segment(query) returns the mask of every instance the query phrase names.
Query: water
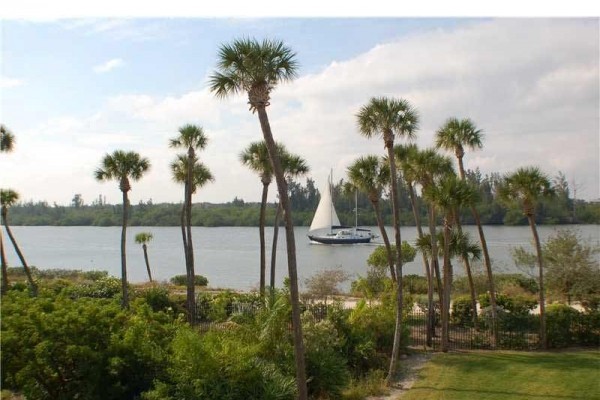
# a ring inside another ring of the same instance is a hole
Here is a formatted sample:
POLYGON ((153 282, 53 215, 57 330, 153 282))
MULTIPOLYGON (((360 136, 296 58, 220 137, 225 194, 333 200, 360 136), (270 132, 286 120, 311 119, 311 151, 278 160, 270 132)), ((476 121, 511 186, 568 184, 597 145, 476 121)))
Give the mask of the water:
MULTIPOLYGON (((120 227, 30 227, 14 226, 12 230, 24 254, 28 264, 43 269, 58 268, 88 270, 106 270, 112 275, 120 277, 120 227)), ((257 227, 219 227, 213 228, 193 227, 193 235, 196 273, 208 277, 209 286, 245 290, 257 288, 259 279, 259 239, 257 227)), ((144 231, 152 233, 154 237, 148 246, 149 259, 154 279, 164 281, 175 275, 185 274, 185 267, 181 231, 179 227, 129 227, 127 233, 127 255, 128 275, 130 282, 142 282, 148 280, 141 245, 137 245, 134 240, 135 234, 144 231)), ((308 227, 295 228, 299 284, 316 272, 340 266, 354 277, 366 274, 366 260, 377 244, 337 246, 310 244, 307 238, 308 227)), ((510 249, 519 246, 531 249, 532 234, 528 226, 485 226, 485 232, 494 270, 500 272, 518 272, 511 258, 510 249)), ((582 238, 591 240, 596 246, 600 241, 600 225, 579 225, 575 226, 538 226, 540 238, 542 242, 557 229, 570 228, 578 231, 582 238)), ((280 285, 287 274, 287 261, 285 241, 285 231, 282 227, 280 231, 277 255, 277 284, 280 285)), ((404 274, 423 274, 422 258, 418 254, 414 261, 404 266, 404 274)), ((5 233, 4 240, 9 266, 21 265, 5 233)), ((416 237, 416 227, 406 227, 401 230, 402 239, 413 243, 416 237)), ((267 228, 267 269, 269 268, 272 228, 267 228)), ((463 228, 477 241, 476 227, 468 226, 463 228)), ((461 273, 461 266, 457 262, 456 272, 461 273)), ((393 239, 393 231, 388 227, 388 233, 393 239)), ((373 226, 373 232, 379 231, 373 226)))

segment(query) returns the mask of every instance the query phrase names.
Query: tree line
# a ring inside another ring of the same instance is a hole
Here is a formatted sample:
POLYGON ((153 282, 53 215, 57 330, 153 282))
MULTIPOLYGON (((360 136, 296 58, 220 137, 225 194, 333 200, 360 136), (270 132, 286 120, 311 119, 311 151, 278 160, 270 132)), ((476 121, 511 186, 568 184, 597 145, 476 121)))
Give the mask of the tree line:
MULTIPOLYGON (((122 212, 122 204, 108 204, 102 201, 102 196, 87 204, 80 194, 76 194, 69 206, 53 204, 43 201, 20 201, 11 208, 12 225, 29 226, 119 226, 122 212)), ((554 179, 555 187, 561 188, 553 200, 543 199, 536 211, 536 221, 540 224, 600 224, 600 203, 573 198, 563 174, 559 172, 554 179)), ((236 197, 232 201, 224 203, 194 203, 192 221, 193 226, 215 227, 220 226, 259 226, 260 203, 245 201, 236 197)), ((481 200, 476 206, 484 225, 524 225, 528 222, 520 212, 505 208, 497 198, 496 188, 502 177, 497 173, 484 175, 477 169, 466 171, 466 177, 478 187, 481 200)), ((130 226, 180 226, 181 203, 154 203, 150 199, 130 206, 130 226)), ((320 193, 313 179, 307 177, 304 182, 296 179, 288 179, 288 191, 292 205, 294 226, 309 226, 320 198, 320 193)), ((355 196, 351 193, 345 193, 343 189, 346 180, 342 178, 333 185, 333 194, 336 210, 342 223, 350 225, 354 223, 355 196)), ((362 226, 376 226, 375 214, 370 207, 367 195, 358 193, 358 224, 362 226)), ((400 220, 403 226, 414 226, 415 222, 410 207, 409 194, 402 180, 399 186, 399 201, 401 205, 400 220)), ((391 204, 385 196, 380 202, 383 220, 386 225, 391 225, 391 204)), ((277 203, 268 202, 266 208, 266 224, 274 225, 277 203)), ((475 224, 469 210, 460 212, 463 225, 475 224)), ((426 217, 426 205, 419 201, 419 212, 422 217, 426 217)))

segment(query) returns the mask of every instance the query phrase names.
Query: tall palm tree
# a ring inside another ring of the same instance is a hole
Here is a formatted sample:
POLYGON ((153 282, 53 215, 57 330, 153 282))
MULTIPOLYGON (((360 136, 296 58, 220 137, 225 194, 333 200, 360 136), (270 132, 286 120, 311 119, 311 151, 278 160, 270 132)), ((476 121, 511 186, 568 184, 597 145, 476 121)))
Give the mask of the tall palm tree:
POLYGON ((195 324, 195 319, 196 315, 195 308, 195 269, 193 259, 193 255, 191 229, 191 206, 191 196, 195 193, 198 188, 202 187, 208 183, 214 181, 214 177, 208 168, 202 163, 189 158, 189 154, 179 154, 174 161, 170 165, 174 181, 178 183, 183 183, 185 187, 186 199, 182 208, 180 221, 186 264, 186 305, 188 312, 188 321, 191 325, 195 324), (189 183, 191 178, 191 186, 189 183), (193 167, 189 168, 190 164, 193 167), (187 195, 189 191, 189 198, 187 195))
MULTIPOLYGON (((459 175, 461 179, 465 180, 465 173, 463 159, 465 152, 465 147, 473 150, 482 148, 482 143, 483 135, 482 131, 475 126, 474 122, 469 119, 465 119, 449 118, 444 124, 436 133, 436 147, 445 149, 449 151, 453 151, 458 161, 459 171, 459 175)), ((474 204, 470 204, 470 208, 477 227, 483 253, 486 272, 488 280, 488 287, 490 295, 490 303, 491 307, 494 344, 494 347, 498 341, 497 306, 495 288, 490 258, 486 241, 479 214, 474 204)))
POLYGON ((132 151, 128 152, 117 150, 110 154, 106 154, 102 160, 101 165, 95 172, 95 178, 99 181, 115 180, 119 182, 119 188, 122 193, 123 208, 121 242, 121 256, 122 290, 123 294, 122 305, 123 308, 129 308, 129 298, 127 278, 126 257, 126 232, 128 220, 128 210, 130 205, 128 195, 131 188, 130 180, 137 181, 149 170, 150 166, 149 160, 132 151))
POLYGON ((14 149, 14 145, 15 139, 12 133, 4 124, 0 124, 0 152, 10 152, 14 149))
POLYGON ((390 275, 393 281, 397 280, 394 268, 394 261, 392 248, 386 231, 382 217, 379 203, 383 189, 390 184, 390 172, 389 165, 381 160, 376 155, 369 155, 358 158, 347 169, 348 179, 352 186, 366 194, 374 210, 378 226, 386 249, 388 262, 390 270, 390 275))
POLYGON ((498 190, 499 199, 509 206, 516 206, 520 207, 527 218, 533 235, 535 244, 539 271, 539 295, 540 317, 540 340, 543 348, 547 350, 545 306, 542 251, 535 220, 536 205, 541 198, 553 196, 554 192, 549 178, 538 167, 525 167, 517 169, 517 171, 504 177, 498 190))
MULTIPOLYGON (((0 152, 11 152, 14 148, 14 141, 15 143, 14 135, 10 131, 4 124, 0 124, 0 152)), ((0 289, 0 294, 5 294, 8 289, 9 284, 8 280, 7 271, 7 262, 3 244, 2 232, 0 230, 0 254, 2 274, 2 279, 0 289)))
MULTIPOLYGON (((282 168, 283 168, 286 181, 305 175, 309 172, 309 168, 305 160, 301 157, 290 153, 286 150, 281 157, 282 168)), ((279 225, 282 211, 281 203, 278 203, 276 211, 273 233, 270 276, 271 300, 271 304, 273 304, 275 300, 275 283, 276 261, 278 237, 279 225)))
MULTIPOLYGON (((450 159, 437 153, 435 149, 428 149, 417 151, 412 157, 412 168, 411 173, 414 180, 419 183, 423 191, 430 187, 435 186, 436 182, 446 174, 453 170, 452 163, 450 159)), ((438 296, 441 305, 443 298, 443 287, 440 273, 437 241, 432 241, 431 264, 431 282, 429 282, 428 295, 428 319, 432 333, 434 328, 435 312, 433 302, 434 285, 432 281, 436 280, 438 296)), ((429 202, 428 211, 428 219, 429 233, 432 237, 436 237, 436 225, 437 221, 436 208, 435 203, 429 202)))
POLYGON ((298 65, 295 53, 282 42, 274 40, 264 40, 262 43, 253 39, 238 39, 229 44, 223 45, 219 48, 217 71, 210 78, 210 90, 221 98, 240 93, 247 93, 251 112, 258 113, 258 117, 271 160, 286 223, 286 236, 291 299, 297 386, 299 399, 307 399, 306 373, 300 314, 295 241, 292 216, 284 173, 279 155, 277 154, 275 141, 273 137, 266 109, 270 104, 270 93, 280 83, 292 80, 297 74, 298 65))
MULTIPOLYGON (((38 292, 38 287, 34 280, 30 269, 22 253, 10 228, 8 220, 8 209, 18 201, 19 197, 18 193, 10 189, 1 189, 0 192, 1 215, 5 229, 14 248, 22 264, 30 286, 32 296, 37 296, 38 292)), ((3 259, 2 266, 2 272, 4 277, 7 277, 7 270, 6 261, 3 259)), ((6 289, 8 288, 8 281, 3 282, 3 287, 6 283, 6 289)))
MULTIPOLYGON (((420 240, 423 236, 423 234, 420 217, 418 201, 415 191, 415 185, 418 176, 413 164, 415 159, 419 153, 419 149, 416 145, 412 144, 398 144, 394 146, 394 151, 396 159, 396 165, 400 170, 407 186, 408 191, 418 236, 416 237, 420 240)), ((427 346, 432 346, 432 339, 435 333, 433 305, 433 290, 428 297, 428 313, 426 337, 426 342, 427 346)), ((429 288, 433 289, 433 274, 429 264, 428 256, 425 252, 421 252, 423 260, 423 263, 429 288)))
MULTIPOLYGON (((259 290, 261 298, 265 296, 266 276, 266 256, 265 225, 266 211, 268 192, 268 188, 272 181, 273 172, 265 140, 250 143, 239 155, 241 163, 259 175, 261 182, 263 186, 261 200, 261 206, 259 220, 260 261, 260 277, 259 290)), ((280 153, 283 150, 278 148, 280 153)))
MULTIPOLYGON (((362 107, 357 115, 359 129, 360 133, 368 138, 378 135, 382 136, 390 165, 395 167, 394 141, 395 137, 411 139, 415 137, 418 126, 418 115, 409 102, 403 99, 392 99, 384 97, 372 97, 368 104, 362 107)), ((396 262, 397 298, 396 323, 392 353, 387 379, 388 384, 391 383, 396 371, 397 363, 399 356, 401 339, 403 295, 402 290, 402 266, 401 241, 399 219, 398 184, 396 168, 390 168, 391 190, 391 195, 397 258, 396 262)))
POLYGON ((150 283, 153 281, 147 253, 147 245, 153 238, 152 233, 146 232, 141 232, 135 235, 135 242, 142 245, 143 252, 144 254, 144 258, 150 283))
POLYGON ((449 326, 450 294, 452 286, 452 267, 450 263, 451 254, 450 249, 452 228, 455 224, 457 219, 459 206, 469 201, 475 196, 475 191, 470 185, 453 174, 448 174, 434 184, 425 188, 423 193, 425 198, 444 212, 444 269, 443 298, 441 310, 442 324, 442 340, 441 347, 442 351, 447 352, 449 345, 449 326))

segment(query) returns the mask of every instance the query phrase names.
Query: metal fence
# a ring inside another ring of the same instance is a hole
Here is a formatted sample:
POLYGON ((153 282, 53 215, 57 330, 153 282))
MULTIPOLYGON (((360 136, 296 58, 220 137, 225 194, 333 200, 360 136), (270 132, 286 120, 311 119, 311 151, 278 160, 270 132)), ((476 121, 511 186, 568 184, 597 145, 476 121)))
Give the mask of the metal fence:
MULTIPOLYGON (((499 318, 498 327, 498 342, 494 345, 491 321, 484 316, 480 316, 477 326, 467 323, 450 322, 449 335, 449 348, 456 350, 493 349, 524 350, 532 350, 541 348, 539 336, 539 315, 515 315, 505 314, 499 318)), ((600 347, 600 313, 570 315, 566 317, 547 315, 547 334, 550 347, 589 346, 600 347)), ((409 345, 416 347, 425 347, 427 339, 427 313, 419 310, 415 309, 407 314, 404 321, 408 328, 410 338, 409 345)), ((251 304, 234 302, 225 307, 225 316, 229 317, 236 314, 253 315, 257 312, 260 306, 255 303, 251 304)), ((332 305, 316 304, 302 304, 302 313, 310 313, 318 321, 328 318, 332 305)), ((199 318, 198 328, 202 330, 217 329, 226 329, 233 325, 223 320, 216 322, 206 318, 199 318)), ((432 347, 435 351, 441 347, 441 324, 438 312, 432 339, 432 347)), ((200 310, 201 314, 207 316, 206 310, 200 310)), ((347 313, 352 310, 346 309, 347 313)))

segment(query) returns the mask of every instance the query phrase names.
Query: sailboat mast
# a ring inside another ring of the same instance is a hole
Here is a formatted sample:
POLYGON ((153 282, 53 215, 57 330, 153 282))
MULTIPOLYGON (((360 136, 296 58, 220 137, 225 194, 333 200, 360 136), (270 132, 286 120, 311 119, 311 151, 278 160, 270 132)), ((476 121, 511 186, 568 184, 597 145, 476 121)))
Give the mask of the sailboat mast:
POLYGON ((332 184, 333 186, 332 179, 332 170, 331 168, 330 175, 328 181, 328 187, 332 206, 330 209, 330 233, 333 233, 333 209, 334 211, 333 202, 333 195, 332 184))

